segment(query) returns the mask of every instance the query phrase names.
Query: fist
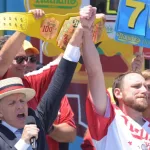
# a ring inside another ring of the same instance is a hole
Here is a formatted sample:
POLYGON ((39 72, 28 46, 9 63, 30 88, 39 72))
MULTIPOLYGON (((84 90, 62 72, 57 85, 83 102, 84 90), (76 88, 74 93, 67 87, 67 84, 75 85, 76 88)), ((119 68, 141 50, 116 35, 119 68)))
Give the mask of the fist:
POLYGON ((28 13, 32 13, 34 15, 35 19, 37 19, 42 18, 45 14, 45 12, 43 10, 39 9, 33 9, 28 11, 30 12, 28 13))
POLYGON ((31 124, 29 125, 25 125, 22 135, 21 139, 25 141, 26 143, 30 144, 30 139, 33 137, 35 137, 37 140, 38 136, 39 130, 35 124, 31 124))
POLYGON ((89 30, 92 26, 94 22, 96 15, 96 9, 97 11, 96 7, 93 7, 90 5, 88 6, 83 7, 80 11, 80 18, 81 26, 84 28, 89 28, 89 30))

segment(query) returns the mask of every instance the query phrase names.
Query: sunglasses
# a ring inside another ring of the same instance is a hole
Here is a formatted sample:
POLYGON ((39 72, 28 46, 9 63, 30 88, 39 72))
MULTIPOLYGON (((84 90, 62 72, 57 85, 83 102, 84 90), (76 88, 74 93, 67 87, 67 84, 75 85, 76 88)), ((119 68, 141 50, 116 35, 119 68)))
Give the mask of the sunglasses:
POLYGON ((29 56, 19 56, 15 57, 15 59, 18 65, 19 64, 20 64, 25 61, 28 62, 32 63, 36 63, 37 61, 37 57, 33 55, 29 56))

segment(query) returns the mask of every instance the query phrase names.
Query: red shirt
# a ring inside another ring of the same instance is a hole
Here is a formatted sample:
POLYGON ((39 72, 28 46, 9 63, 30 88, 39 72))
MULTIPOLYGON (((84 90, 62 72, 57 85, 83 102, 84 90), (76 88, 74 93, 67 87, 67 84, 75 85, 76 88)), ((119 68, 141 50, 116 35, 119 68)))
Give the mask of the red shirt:
MULTIPOLYGON (((62 123, 66 123, 75 128, 76 128, 74 120, 74 114, 68 101, 67 97, 64 97, 62 101, 61 102, 61 106, 59 112, 60 112, 60 116, 59 114, 57 118, 54 123, 55 124, 57 124, 55 125, 62 123)), ((47 135, 47 139, 48 145, 50 149, 51 150, 59 150, 59 143, 54 140, 48 136, 47 135)))
POLYGON ((96 150, 93 144, 91 136, 89 131, 87 128, 86 134, 85 134, 83 143, 81 145, 82 150, 96 150))
MULTIPOLYGON (((52 63, 54 62, 50 63, 39 70, 34 71, 25 75, 24 78, 22 78, 23 83, 26 88, 33 88, 36 92, 36 94, 34 98, 28 102, 28 106, 33 109, 35 110, 43 95, 47 89, 50 82, 55 71, 57 67, 57 64, 59 63, 52 63)), ((0 78, 3 79, 8 78, 7 71, 6 74, 2 77, 0 78)))
MULTIPOLYGON (((33 109, 35 110, 43 95, 47 89, 49 84, 50 83, 56 69, 58 65, 58 63, 57 61, 53 61, 42 68, 38 70, 32 72, 25 75, 23 79, 23 83, 26 88, 33 88, 36 92, 36 94, 34 98, 28 102, 28 106, 33 109)), ((75 124, 73 118, 74 114, 73 113, 66 97, 65 96, 62 100, 60 108, 61 115, 60 116, 58 121, 58 117, 55 122, 57 124, 61 123, 66 122, 70 125, 74 127, 75 127, 75 124), (63 109, 64 108, 66 109, 63 109)), ((48 146, 49 144, 51 148, 52 146, 51 150, 59 150, 58 147, 59 147, 59 143, 55 141, 50 138, 48 138, 48 146)), ((3 79, 8 78, 7 73, 0 79, 3 79)))

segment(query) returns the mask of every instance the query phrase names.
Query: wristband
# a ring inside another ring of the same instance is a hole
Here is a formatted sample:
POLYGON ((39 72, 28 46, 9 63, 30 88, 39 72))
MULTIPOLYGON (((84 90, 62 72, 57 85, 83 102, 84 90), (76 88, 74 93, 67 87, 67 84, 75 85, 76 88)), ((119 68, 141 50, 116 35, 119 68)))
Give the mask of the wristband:
POLYGON ((68 44, 64 53, 63 59, 64 58, 67 60, 74 62, 78 62, 80 58, 80 47, 77 47, 72 45, 68 43, 68 44))

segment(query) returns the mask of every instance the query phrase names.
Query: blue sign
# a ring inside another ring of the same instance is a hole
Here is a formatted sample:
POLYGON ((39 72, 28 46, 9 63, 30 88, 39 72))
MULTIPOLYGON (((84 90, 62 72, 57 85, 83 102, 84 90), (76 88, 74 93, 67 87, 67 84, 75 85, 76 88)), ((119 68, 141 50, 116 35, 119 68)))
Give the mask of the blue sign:
POLYGON ((120 0, 117 18, 116 23, 116 28, 115 26, 116 34, 115 39, 118 41, 125 43, 139 46, 144 47, 150 48, 150 0, 120 0))

